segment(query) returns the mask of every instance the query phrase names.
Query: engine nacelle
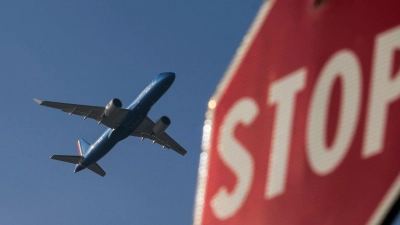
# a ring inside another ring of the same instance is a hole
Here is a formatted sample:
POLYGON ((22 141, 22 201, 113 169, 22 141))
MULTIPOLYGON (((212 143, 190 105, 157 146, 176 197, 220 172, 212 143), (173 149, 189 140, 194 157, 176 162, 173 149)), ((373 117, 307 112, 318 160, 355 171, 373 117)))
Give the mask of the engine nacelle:
POLYGON ((122 105, 122 103, 118 98, 114 98, 107 104, 103 113, 103 117, 108 117, 113 114, 117 112, 121 109, 122 105))
POLYGON ((154 125, 153 130, 152 129, 153 134, 157 136, 158 135, 165 131, 171 123, 171 121, 167 116, 163 116, 159 119, 158 119, 154 125))

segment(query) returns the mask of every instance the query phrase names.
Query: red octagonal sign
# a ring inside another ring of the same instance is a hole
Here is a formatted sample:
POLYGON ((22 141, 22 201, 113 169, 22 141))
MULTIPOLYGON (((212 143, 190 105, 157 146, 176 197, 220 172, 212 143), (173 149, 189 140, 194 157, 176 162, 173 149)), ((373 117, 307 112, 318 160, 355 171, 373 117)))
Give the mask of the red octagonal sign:
POLYGON ((241 224, 379 224, 396 201, 400 187, 400 0, 381 1, 323 0, 277 0, 264 3, 254 23, 217 90, 210 102, 203 133, 203 149, 200 165, 194 224, 241 224))

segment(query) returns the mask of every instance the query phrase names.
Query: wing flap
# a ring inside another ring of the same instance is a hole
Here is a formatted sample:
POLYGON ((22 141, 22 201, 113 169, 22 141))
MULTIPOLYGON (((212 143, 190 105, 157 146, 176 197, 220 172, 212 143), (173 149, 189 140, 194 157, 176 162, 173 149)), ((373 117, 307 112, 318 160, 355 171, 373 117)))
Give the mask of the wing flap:
POLYGON ((136 130, 130 135, 149 139, 156 142, 157 143, 166 148, 171 149, 182 155, 184 155, 188 152, 182 147, 172 138, 165 132, 162 133, 158 135, 152 135, 152 129, 154 125, 154 123, 150 118, 146 117, 136 130))
POLYGON ((59 109, 64 112, 81 116, 85 118, 90 118, 99 121, 106 126, 113 129, 119 124, 129 111, 126 109, 121 109, 117 112, 113 114, 109 117, 101 118, 104 111, 105 107, 95 106, 84 105, 65 103, 48 101, 44 101, 36 99, 33 100, 40 105, 52 108, 59 109))
POLYGON ((184 148, 180 146, 177 142, 170 137, 167 133, 163 132, 157 136, 154 136, 156 143, 157 143, 166 147, 167 148, 171 149, 182 155, 185 155, 187 152, 184 148))

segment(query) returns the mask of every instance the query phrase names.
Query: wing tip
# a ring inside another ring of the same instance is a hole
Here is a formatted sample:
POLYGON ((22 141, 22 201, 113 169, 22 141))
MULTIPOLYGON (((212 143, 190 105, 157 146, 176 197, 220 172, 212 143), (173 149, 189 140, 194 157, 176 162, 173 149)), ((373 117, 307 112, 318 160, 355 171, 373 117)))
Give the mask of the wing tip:
POLYGON ((188 152, 184 149, 182 148, 177 147, 179 148, 175 148, 171 149, 173 150, 179 154, 183 156, 188 152))
POLYGON ((40 105, 44 102, 38 99, 34 98, 33 100, 40 105))

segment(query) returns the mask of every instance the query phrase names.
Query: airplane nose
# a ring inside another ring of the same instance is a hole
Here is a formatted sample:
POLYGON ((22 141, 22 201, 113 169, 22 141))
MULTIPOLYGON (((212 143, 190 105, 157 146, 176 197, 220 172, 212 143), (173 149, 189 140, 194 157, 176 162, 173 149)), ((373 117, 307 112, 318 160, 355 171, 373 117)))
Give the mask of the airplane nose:
POLYGON ((161 73, 159 76, 159 78, 162 78, 160 79, 165 80, 172 84, 173 80, 174 82, 175 77, 175 73, 171 72, 163 72, 165 73, 161 73))

